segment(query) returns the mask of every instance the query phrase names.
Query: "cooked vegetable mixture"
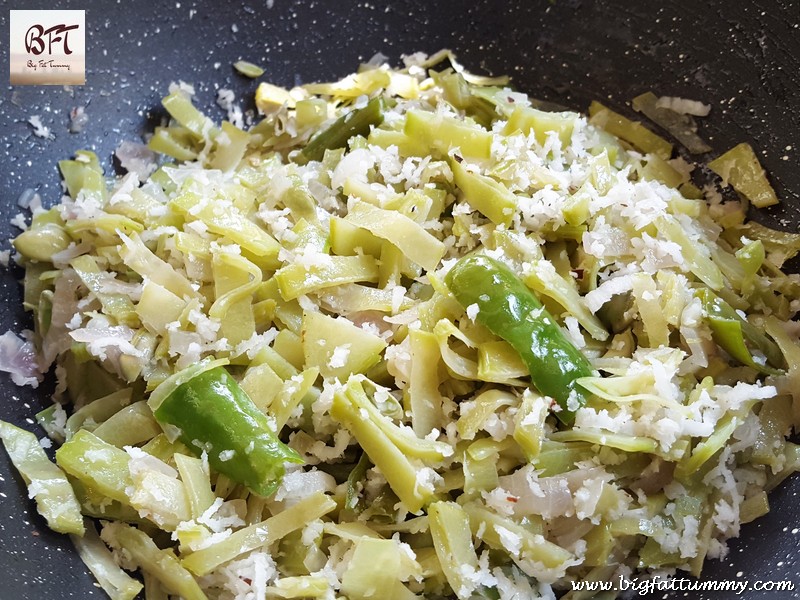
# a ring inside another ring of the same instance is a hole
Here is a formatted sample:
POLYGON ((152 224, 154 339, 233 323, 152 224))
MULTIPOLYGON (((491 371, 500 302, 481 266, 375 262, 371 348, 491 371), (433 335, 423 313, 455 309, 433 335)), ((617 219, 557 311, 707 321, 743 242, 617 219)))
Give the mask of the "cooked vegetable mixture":
MULTIPOLYGON (((709 165, 736 191, 696 187, 669 140, 595 102, 588 113, 551 112, 501 79, 476 78, 445 53, 405 57, 405 69, 369 65, 340 81, 285 89, 262 82, 255 97, 263 119, 245 129, 240 110, 219 126, 193 106, 190 86, 176 86, 162 102, 169 115, 144 147, 126 146, 127 175, 111 178, 88 150, 59 163, 67 194, 51 209, 34 206, 31 226, 14 240, 35 329, 24 341, 9 333, 2 337, 3 355, 17 357, 14 381, 33 384, 52 366, 58 381, 54 405, 36 416, 57 446, 53 464, 34 435, 3 422, 0 437, 51 528, 71 535, 81 556, 110 597, 203 599, 326 598, 401 600, 412 598, 507 599, 552 598, 572 582, 685 571, 700 575, 705 559, 723 557, 741 525, 768 512, 767 493, 800 467, 800 447, 785 438, 800 422, 800 326, 792 320, 800 308, 800 279, 780 269, 800 248, 800 237, 746 221, 747 205, 766 206, 778 201, 749 145, 738 146, 709 165)), ((701 115, 699 103, 644 94, 635 107, 660 118, 691 151, 708 151, 680 106, 701 115)), ((240 71, 257 78, 262 70, 241 62, 240 71)))

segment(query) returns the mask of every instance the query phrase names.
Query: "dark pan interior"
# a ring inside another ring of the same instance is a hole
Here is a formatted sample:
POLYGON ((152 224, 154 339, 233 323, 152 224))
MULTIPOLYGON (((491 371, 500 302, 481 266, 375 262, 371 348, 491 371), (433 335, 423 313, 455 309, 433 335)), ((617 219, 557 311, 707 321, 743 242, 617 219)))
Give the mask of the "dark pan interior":
MULTIPOLYGON (((473 72, 511 73, 515 88, 581 111, 595 98, 631 115, 627 101, 646 90, 701 100, 714 106, 700 131, 718 154, 741 141, 749 141, 758 150, 783 203, 754 216, 767 224, 797 231, 800 220, 800 171, 797 166, 797 146, 800 142, 800 5, 796 0, 631 2, 618 0, 416 1, 316 1, 284 0, 223 3, 213 0, 180 0, 118 3, 85 0, 78 2, 32 2, 24 7, 85 9, 87 29, 87 85, 66 90, 59 86, 6 87, 0 96, 0 250, 15 233, 8 220, 19 211, 15 201, 25 188, 37 188, 48 206, 58 201, 60 190, 56 161, 84 147, 94 150, 111 170, 111 153, 123 139, 135 139, 161 118, 159 102, 171 81, 183 80, 197 85, 197 104, 218 120, 223 113, 214 103, 217 86, 235 89, 238 98, 249 99, 257 84, 234 73, 231 64, 241 57, 266 67, 265 79, 285 86, 342 76, 379 51, 397 65, 401 54, 450 47, 473 72), (80 134, 67 133, 69 110, 84 105, 91 121, 80 134), (35 137, 26 119, 38 114, 57 136, 52 142, 35 137)), ((103 598, 65 537, 49 532, 4 453, 0 451, 0 599, 103 598)), ((770 515, 744 528, 723 563, 709 562, 702 579, 792 580, 798 592, 748 592, 745 597, 755 599, 800 597, 797 491, 800 483, 796 477, 772 494, 770 515)), ((31 415, 46 404, 49 387, 18 389, 1 373, 2 418, 32 429, 31 415)), ((12 270, 0 277, 0 331, 29 327, 29 317, 21 311, 20 270, 12 270)), ((0 28, 7 32, 8 9, 23 7, 1 3, 0 28)), ((730 594, 706 593, 688 597, 723 599, 730 594)), ((7 64, 7 42, 2 42, 3 62, 7 64)))

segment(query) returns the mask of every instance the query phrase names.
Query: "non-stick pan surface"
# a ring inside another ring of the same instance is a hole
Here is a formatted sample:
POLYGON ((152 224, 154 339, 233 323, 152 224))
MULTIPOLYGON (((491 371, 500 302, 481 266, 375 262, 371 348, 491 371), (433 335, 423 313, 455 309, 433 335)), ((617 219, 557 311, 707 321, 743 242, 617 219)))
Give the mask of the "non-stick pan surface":
MULTIPOLYGON (((800 138, 800 6, 795 0, 630 2, 622 0, 414 1, 326 1, 274 0, 225 3, 217 0, 43 2, 0 2, 0 53, 8 65, 8 9, 86 9, 87 36, 87 84, 67 91, 60 86, 6 86, 0 97, 0 250, 16 232, 8 222, 19 211, 16 198, 27 188, 36 188, 48 206, 58 201, 61 187, 55 162, 84 147, 95 151, 111 170, 111 154, 122 140, 138 138, 162 116, 159 102, 172 80, 196 84, 198 105, 219 120, 223 115, 214 102, 217 87, 228 87, 247 102, 257 84, 236 74, 230 65, 241 57, 264 66, 266 79, 285 86, 340 77, 379 51, 398 64, 401 54, 450 47, 473 72, 510 73, 517 89, 583 111, 594 98, 630 114, 626 102, 645 90, 697 99, 713 105, 711 116, 703 120, 701 133, 718 153, 743 140, 757 148, 783 203, 756 216, 765 223, 796 231, 800 222, 800 169, 797 161, 800 138), (69 110, 84 105, 91 120, 81 133, 67 133, 69 110), (26 119, 37 114, 56 136, 51 142, 33 136, 26 119)), ((104 598, 65 537, 49 532, 4 453, 0 454, 0 600, 47 600, 104 598)), ((730 554, 722 563, 708 562, 702 580, 792 581, 796 592, 747 592, 742 598, 800 598, 800 517, 797 499, 800 482, 796 477, 772 494, 770 515, 742 529, 741 538, 730 543, 730 554)), ((49 385, 36 390, 16 388, 5 374, 0 374, 0 417, 33 430, 31 415, 48 403, 49 385)), ((20 271, 13 269, 0 278, 0 331, 30 327, 29 316, 21 311, 20 271)), ((690 598, 730 598, 729 593, 689 594, 690 598)))

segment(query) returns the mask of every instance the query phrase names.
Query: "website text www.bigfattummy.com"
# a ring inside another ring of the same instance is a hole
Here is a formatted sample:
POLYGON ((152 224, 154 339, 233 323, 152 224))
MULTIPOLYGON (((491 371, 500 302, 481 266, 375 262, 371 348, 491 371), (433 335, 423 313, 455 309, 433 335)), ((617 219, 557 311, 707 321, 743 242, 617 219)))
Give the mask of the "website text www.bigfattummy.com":
POLYGON ((683 592, 716 591, 729 592, 736 595, 741 595, 749 591, 765 591, 770 592, 795 591, 795 584, 791 581, 768 581, 758 580, 752 581, 743 579, 731 580, 712 580, 698 581, 686 578, 661 578, 657 576, 649 579, 629 579, 621 576, 617 579, 606 581, 575 581, 571 583, 573 591, 586 591, 597 592, 610 591, 635 593, 642 596, 656 592, 668 592, 672 591, 683 592))

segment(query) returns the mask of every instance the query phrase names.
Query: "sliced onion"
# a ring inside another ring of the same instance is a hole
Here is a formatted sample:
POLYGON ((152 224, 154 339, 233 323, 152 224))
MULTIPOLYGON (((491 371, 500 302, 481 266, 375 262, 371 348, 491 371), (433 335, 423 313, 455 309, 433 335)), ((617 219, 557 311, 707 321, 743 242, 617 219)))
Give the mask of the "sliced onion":
POLYGON ((42 375, 35 348, 32 342, 23 340, 11 331, 6 331, 0 338, 0 370, 11 374, 12 381, 19 386, 29 385, 36 388, 42 379, 42 375))
POLYGON ((116 158, 120 161, 120 165, 130 173, 135 173, 139 181, 144 181, 157 169, 156 154, 146 146, 142 144, 128 141, 123 141, 115 152, 116 158))
POLYGON ((695 100, 677 97, 662 96, 657 99, 656 107, 668 109, 680 114, 697 116, 702 117, 708 116, 711 110, 711 106, 695 100))

